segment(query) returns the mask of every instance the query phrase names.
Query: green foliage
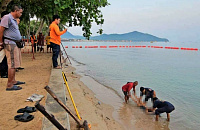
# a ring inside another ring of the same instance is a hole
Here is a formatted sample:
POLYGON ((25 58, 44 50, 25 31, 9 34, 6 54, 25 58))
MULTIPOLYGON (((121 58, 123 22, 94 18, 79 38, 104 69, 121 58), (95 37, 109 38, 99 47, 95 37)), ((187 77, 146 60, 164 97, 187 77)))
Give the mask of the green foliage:
MULTIPOLYGON (((35 32, 39 29, 40 23, 41 22, 36 22, 36 20, 32 20, 31 22, 30 20, 30 32, 32 32, 35 26, 35 29, 34 33, 37 33, 35 32)), ((19 27, 21 35, 26 36, 26 32, 27 34, 26 30, 27 32, 26 27, 27 23, 26 22, 25 24, 23 20, 21 23, 20 21, 19 27)), ((48 26, 45 22, 44 25, 41 31, 43 35, 45 35, 48 29, 48 26)))
MULTIPOLYGON (((103 7, 107 6, 110 4, 105 0, 41 0, 13 0, 9 5, 9 6, 8 10, 13 4, 18 4, 22 6, 24 11, 21 20, 22 22, 20 26, 21 30, 24 31, 24 27, 27 27, 22 24, 27 24, 30 22, 30 18, 32 18, 35 16, 40 19, 44 19, 46 21, 45 25, 49 25, 52 18, 53 14, 57 14, 60 15, 61 19, 61 24, 66 25, 66 24, 70 27, 74 26, 78 26, 82 27, 83 35, 85 37, 88 39, 92 34, 90 30, 92 26, 93 21, 94 22, 101 27, 101 26, 104 22, 103 15, 100 9, 103 7)), ((98 34, 102 34, 103 30, 99 28, 98 34)))

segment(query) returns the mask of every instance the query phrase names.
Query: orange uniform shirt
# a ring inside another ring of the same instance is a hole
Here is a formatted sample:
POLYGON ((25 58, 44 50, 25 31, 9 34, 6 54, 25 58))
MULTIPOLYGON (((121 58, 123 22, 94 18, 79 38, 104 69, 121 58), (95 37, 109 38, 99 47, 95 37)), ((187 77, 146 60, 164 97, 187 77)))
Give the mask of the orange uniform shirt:
POLYGON ((31 35, 31 43, 33 44, 37 42, 34 34, 32 37, 31 35))
POLYGON ((58 45, 60 45, 61 41, 61 37, 60 36, 66 32, 66 30, 62 31, 60 31, 58 25, 54 22, 52 22, 49 28, 50 28, 50 38, 51 36, 50 42, 52 42, 58 45))

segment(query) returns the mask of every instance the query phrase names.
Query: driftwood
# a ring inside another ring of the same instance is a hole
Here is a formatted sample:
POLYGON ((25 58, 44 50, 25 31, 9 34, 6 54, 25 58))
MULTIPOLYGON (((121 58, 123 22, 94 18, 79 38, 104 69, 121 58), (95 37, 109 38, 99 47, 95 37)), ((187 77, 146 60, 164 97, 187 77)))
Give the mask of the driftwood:
POLYGON ((49 86, 46 86, 45 89, 54 99, 55 100, 56 100, 61 107, 64 108, 65 111, 74 119, 77 124, 79 128, 84 128, 84 130, 89 130, 88 124, 86 120, 85 119, 83 123, 81 123, 81 121, 77 118, 78 117, 74 115, 76 114, 73 114, 71 110, 62 102, 50 88, 49 86))
POLYGON ((35 106, 37 109, 38 110, 47 118, 50 122, 60 130, 68 130, 66 129, 55 119, 54 115, 48 113, 42 105, 41 106, 39 102, 41 102, 39 101, 37 102, 36 102, 35 106))

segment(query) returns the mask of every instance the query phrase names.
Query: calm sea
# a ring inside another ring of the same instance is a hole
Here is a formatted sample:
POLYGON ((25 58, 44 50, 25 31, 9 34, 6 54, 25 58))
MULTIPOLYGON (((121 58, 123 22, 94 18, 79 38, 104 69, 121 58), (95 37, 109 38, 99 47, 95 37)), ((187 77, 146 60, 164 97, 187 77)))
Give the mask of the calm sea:
MULTIPOLYGON (((169 49, 149 48, 84 48, 84 46, 108 46, 112 45, 119 46, 123 45, 132 46, 140 45, 153 46, 158 46, 189 47, 196 48, 200 49, 200 43, 166 43, 158 42, 154 43, 142 42, 70 42, 68 43, 66 42, 62 44, 69 47, 66 51, 72 58, 80 64, 76 65, 77 71, 85 75, 88 75, 93 78, 100 83, 113 89, 119 95, 123 96, 121 89, 122 85, 129 81, 139 81, 139 85, 137 87, 137 92, 139 92, 139 86, 149 87, 155 90, 158 98, 169 101, 174 105, 176 109, 171 114, 171 121, 168 126, 169 129, 200 129, 200 101, 200 51, 173 50, 169 49), (83 48, 72 48, 72 46, 83 46, 83 48)), ((164 113, 161 118, 166 118, 164 113)))

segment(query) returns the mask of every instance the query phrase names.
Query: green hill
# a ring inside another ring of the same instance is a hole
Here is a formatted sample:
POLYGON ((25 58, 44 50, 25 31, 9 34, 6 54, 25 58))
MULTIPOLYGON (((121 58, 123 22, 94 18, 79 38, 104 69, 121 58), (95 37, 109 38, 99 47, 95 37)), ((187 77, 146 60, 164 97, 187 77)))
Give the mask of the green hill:
MULTIPOLYGON (((133 32, 121 34, 104 34, 97 36, 93 36, 89 39, 93 40, 108 41, 121 41, 125 40, 134 41, 146 41, 150 42, 151 41, 168 42, 169 40, 165 38, 160 38, 149 34, 143 33, 137 31, 133 31, 133 32)), ((61 38, 74 39, 86 39, 82 36, 76 36, 72 34, 69 32, 65 33, 65 34, 61 36, 61 38)))
POLYGON ((165 38, 161 38, 148 34, 143 33, 136 31, 132 32, 123 34, 103 34, 99 36, 95 36, 90 38, 93 40, 117 40, 121 41, 124 40, 139 41, 163 41, 168 42, 169 40, 165 38))

